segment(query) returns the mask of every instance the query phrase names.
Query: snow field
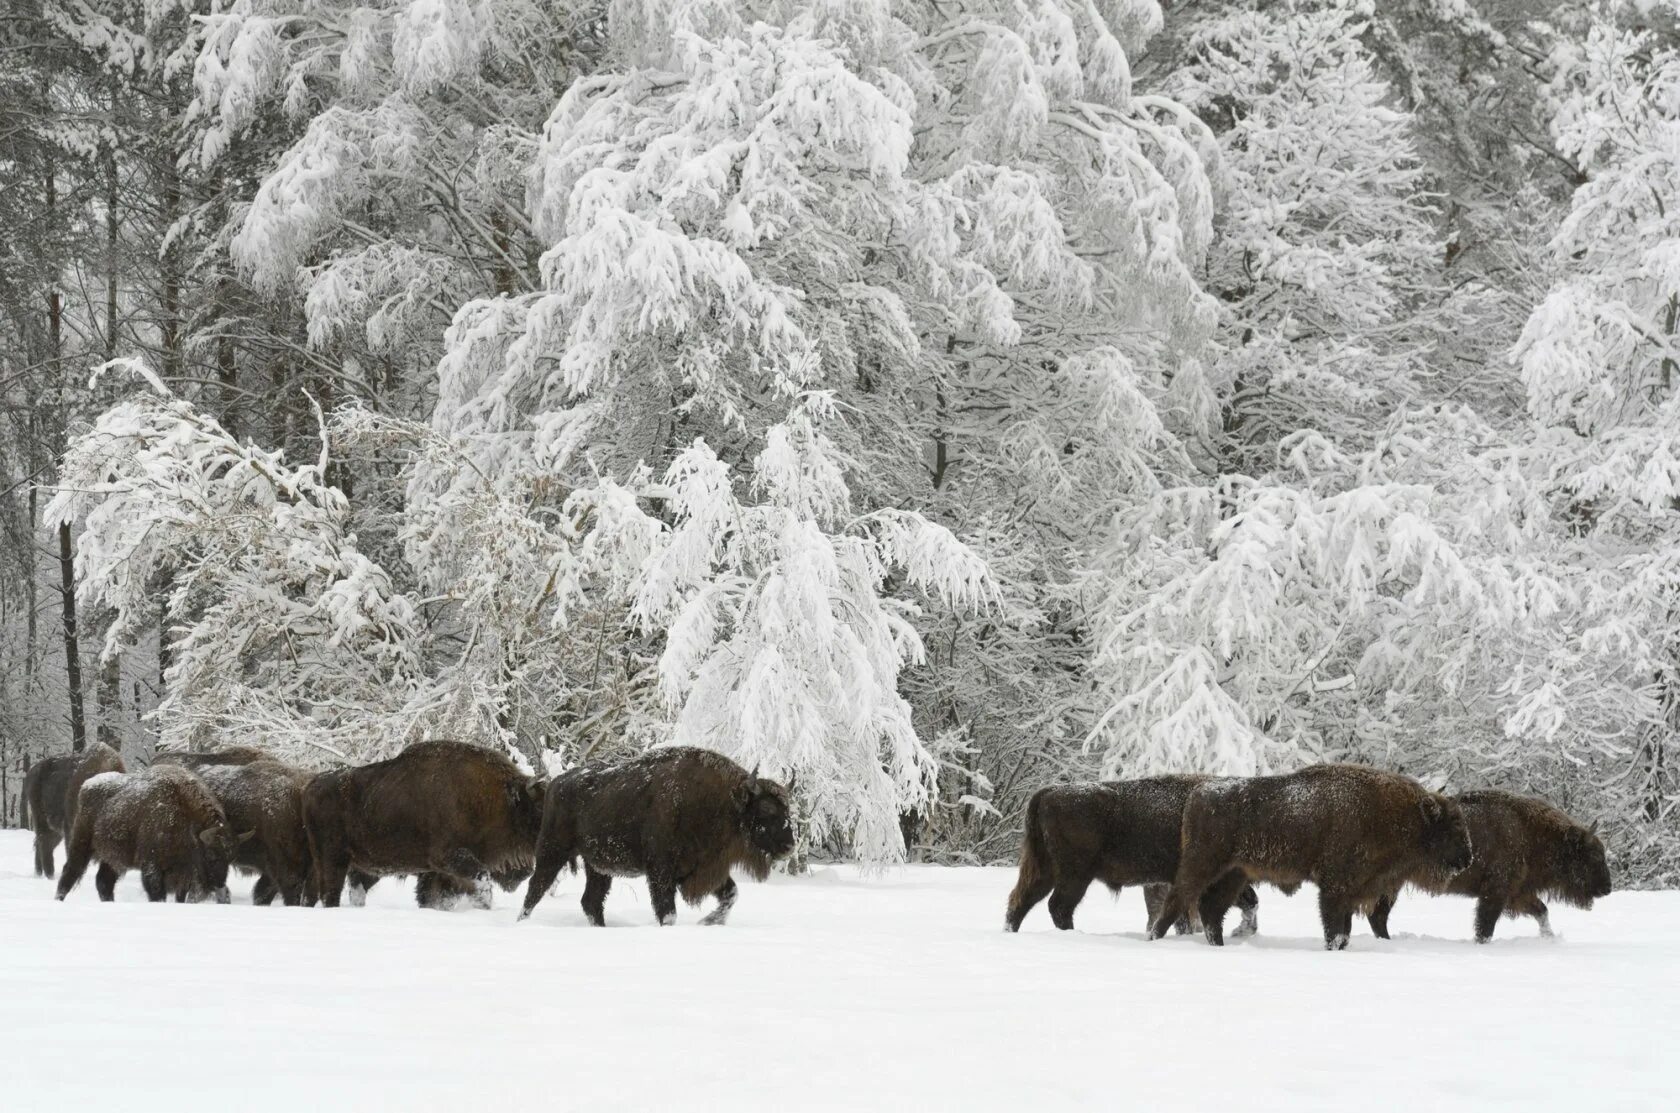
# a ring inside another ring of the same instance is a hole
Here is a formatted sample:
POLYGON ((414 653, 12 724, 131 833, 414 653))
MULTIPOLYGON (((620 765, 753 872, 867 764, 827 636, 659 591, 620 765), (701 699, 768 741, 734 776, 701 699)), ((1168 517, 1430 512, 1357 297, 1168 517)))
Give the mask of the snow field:
POLYGON ((615 882, 604 930, 586 927, 577 903, 583 879, 568 875, 528 923, 514 924, 517 897, 499 893, 492 911, 425 912, 412 905, 412 882, 382 881, 362 909, 252 908, 247 878, 236 883, 233 905, 149 905, 129 873, 113 906, 98 903, 90 877, 61 905, 31 872, 29 835, 0 831, 0 1091, 9 1110, 332 1110, 645 1109, 1032 1110, 1040 1108, 1314 1110, 1378 1109, 1673 1110, 1680 1098, 1672 1041, 1680 1025, 1680 892, 1619 892, 1588 913, 1553 905, 1558 942, 1538 940, 1532 921, 1502 921, 1493 945, 1471 944, 1471 901, 1406 894, 1394 912, 1394 941, 1376 941, 1360 921, 1347 953, 1324 953, 1311 886, 1292 899, 1262 887, 1259 937, 1213 950, 1194 937, 1144 942, 1141 892, 1091 889, 1072 933, 1055 933, 1041 905, 1018 936, 1000 931, 1013 870, 910 867, 871 877, 845 866, 744 887, 727 928, 700 928, 701 909, 681 908, 676 928, 657 928, 640 882, 615 882))

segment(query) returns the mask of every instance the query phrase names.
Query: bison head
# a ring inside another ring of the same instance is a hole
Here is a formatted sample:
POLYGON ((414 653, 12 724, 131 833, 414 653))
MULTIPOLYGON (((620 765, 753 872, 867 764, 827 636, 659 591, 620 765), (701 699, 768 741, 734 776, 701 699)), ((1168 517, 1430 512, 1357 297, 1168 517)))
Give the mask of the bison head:
POLYGON ((1434 793, 1425 794, 1419 806, 1424 818, 1423 847, 1432 862, 1454 873, 1461 871, 1471 864, 1473 852, 1469 829, 1461 808, 1456 802, 1434 793))
POLYGON ((1554 880, 1555 894, 1566 902, 1584 908, 1590 908, 1595 899, 1609 895, 1613 888, 1604 846, 1596 833, 1596 823, 1591 829, 1573 825, 1564 831, 1554 880))
POLYGON ((772 860, 779 859, 791 853, 795 843, 788 792, 782 785, 768 779, 753 777, 738 789, 738 802, 742 808, 747 837, 752 846, 772 860))
POLYGON ((197 839, 199 846, 198 862, 199 866, 199 883, 207 893, 223 893, 226 889, 229 866, 239 846, 254 836, 254 830, 236 834, 223 822, 218 822, 198 832, 197 839))

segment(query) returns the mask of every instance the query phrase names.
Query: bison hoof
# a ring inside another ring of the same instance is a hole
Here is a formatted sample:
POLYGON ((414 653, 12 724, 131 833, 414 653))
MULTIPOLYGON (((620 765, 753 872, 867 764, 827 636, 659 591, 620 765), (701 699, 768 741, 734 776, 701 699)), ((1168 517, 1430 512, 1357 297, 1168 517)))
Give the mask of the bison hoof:
POLYGON ((675 922, 675 917, 674 912, 658 916, 658 922, 659 926, 672 926, 675 922))
POLYGON ((1348 936, 1344 934, 1339 934, 1330 938, 1326 944, 1326 950, 1337 951, 1346 949, 1348 942, 1348 936))
POLYGON ((714 912, 703 917, 700 921, 701 926, 724 926, 727 921, 727 916, 714 912))
POLYGON ((215 891, 214 897, 217 904, 231 904, 231 896, 228 888, 224 886, 215 891))
POLYGON ((1254 935, 1257 931, 1257 926, 1246 921, 1237 926, 1231 933, 1232 939, 1243 939, 1254 935))
POLYGON ((363 907, 366 903, 366 890, 356 887, 350 887, 346 893, 344 903, 351 907, 363 907))

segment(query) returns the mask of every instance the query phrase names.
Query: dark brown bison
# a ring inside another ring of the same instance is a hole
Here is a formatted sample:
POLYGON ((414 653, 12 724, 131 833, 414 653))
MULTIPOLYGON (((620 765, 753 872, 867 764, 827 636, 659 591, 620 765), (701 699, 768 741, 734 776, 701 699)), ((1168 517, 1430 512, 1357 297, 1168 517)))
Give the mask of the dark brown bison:
POLYGON ((126 767, 120 755, 115 749, 100 743, 93 743, 84 750, 72 770, 65 788, 64 816, 66 837, 74 827, 80 787, 88 780, 103 773, 112 772, 121 773, 126 772, 126 767))
POLYGON ((310 888, 312 863, 302 819, 302 791, 311 774, 269 759, 245 764, 209 764, 199 767, 196 774, 216 798, 233 830, 253 832, 253 837, 240 846, 231 864, 260 875, 253 889, 253 903, 267 906, 277 893, 288 907, 306 902, 305 895, 310 888))
POLYGON ((191 772, 167 765, 132 774, 110 773, 93 777, 82 786, 68 842, 65 866, 57 886, 57 898, 62 901, 81 879, 91 859, 100 861, 95 884, 101 901, 113 900, 116 881, 129 869, 139 869, 148 899, 159 902, 172 893, 178 902, 224 891, 228 867, 240 842, 252 834, 235 835, 209 790, 191 772))
POLYGON ((519 919, 527 918, 555 881, 561 868, 582 859, 587 879, 581 904, 591 924, 604 926, 604 902, 614 877, 646 876, 653 909, 661 926, 674 922, 677 893, 693 906, 711 894, 718 905, 701 923, 721 926, 726 920, 738 892, 730 871, 738 865, 759 881, 767 877, 774 861, 790 853, 794 845, 787 787, 751 774, 721 753, 689 747, 665 747, 614 767, 587 767, 568 772, 550 782, 534 869, 519 919))
POLYGON ((34 868, 37 876, 52 878, 55 871, 53 853, 66 831, 65 806, 69 782, 81 755, 73 753, 46 757, 34 763, 26 772, 20 817, 22 825, 34 831, 34 868))
POLYGON ((441 872, 466 885, 491 877, 511 889, 528 875, 542 818, 544 780, 522 773, 506 756, 472 744, 438 740, 415 743, 393 758, 360 767, 317 774, 303 790, 303 819, 315 868, 316 890, 325 906, 337 907, 347 874, 355 870, 363 881, 387 875, 441 872))
POLYGON ((193 771, 215 766, 242 766, 261 761, 274 761, 273 756, 260 748, 247 746, 235 746, 215 751, 165 751, 154 754, 152 764, 176 764, 193 771))
MULTIPOLYGON (((1145 885, 1151 924, 1179 865, 1182 810, 1191 790, 1209 778, 1202 775, 1167 775, 1132 780, 1045 787, 1028 800, 1018 880, 1006 907, 1006 930, 1016 932, 1029 911, 1048 894, 1050 916, 1057 929, 1072 929, 1074 911, 1094 879, 1117 893, 1126 885, 1145 885)), ((1257 898, 1252 887, 1244 885, 1237 899, 1243 921, 1236 934, 1251 934, 1257 927, 1257 898)), ((1176 925, 1184 932, 1200 925, 1185 917, 1176 925)))
MULTIPOLYGON (((1455 796, 1468 824, 1474 854, 1468 868, 1456 872, 1440 868, 1427 869, 1407 880, 1426 892, 1477 897, 1474 926, 1477 943, 1488 943, 1502 914, 1534 916, 1543 937, 1552 935, 1544 896, 1584 909, 1613 890, 1603 845, 1594 832, 1542 800, 1489 789, 1455 796)), ((1374 935, 1388 939, 1388 916, 1398 894, 1397 889, 1379 899, 1369 916, 1374 935)))
POLYGON ((1355 765, 1314 765, 1287 775, 1213 780, 1192 789, 1183 813, 1180 861, 1174 884, 1150 932, 1157 939, 1189 908, 1198 906, 1209 943, 1222 944, 1222 915, 1246 883, 1262 881, 1286 886, 1311 880, 1318 888, 1320 912, 1327 949, 1345 948, 1355 910, 1371 910, 1377 900, 1412 877, 1436 868, 1456 871, 1471 862, 1471 838, 1461 809, 1450 798, 1428 791, 1409 777, 1355 765))

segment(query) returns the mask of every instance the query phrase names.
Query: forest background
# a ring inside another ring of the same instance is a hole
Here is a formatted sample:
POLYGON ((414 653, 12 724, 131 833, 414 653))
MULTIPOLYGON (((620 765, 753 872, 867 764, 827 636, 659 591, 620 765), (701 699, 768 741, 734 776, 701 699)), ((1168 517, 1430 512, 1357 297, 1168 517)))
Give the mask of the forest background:
POLYGON ((676 739, 797 780, 811 847, 875 862, 1010 860, 1030 791, 1051 782, 1179 769, 1253 775, 1326 759, 1372 762, 1439 785, 1533 791, 1602 826, 1621 884, 1680 884, 1680 6, 1675 0, 922 0, 0 0, 0 819, 15 823, 21 771, 35 757, 102 739, 143 762, 156 747, 258 742, 304 765, 377 758, 420 736, 468 737, 551 770, 676 739))

